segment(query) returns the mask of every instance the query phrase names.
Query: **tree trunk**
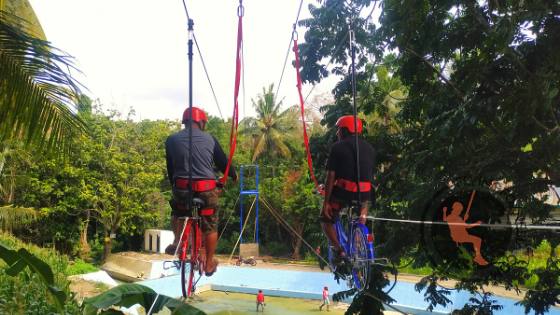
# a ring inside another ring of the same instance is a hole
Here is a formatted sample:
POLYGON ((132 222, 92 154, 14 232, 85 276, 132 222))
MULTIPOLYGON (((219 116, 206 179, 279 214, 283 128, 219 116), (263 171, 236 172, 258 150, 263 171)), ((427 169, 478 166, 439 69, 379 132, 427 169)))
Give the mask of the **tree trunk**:
POLYGON ((80 246, 79 257, 84 260, 88 261, 90 259, 90 255, 91 249, 88 243, 88 230, 90 218, 90 209, 86 210, 86 218, 84 222, 82 224, 80 232, 80 246))
POLYGON ((112 240, 110 236, 111 232, 110 231, 106 231, 103 242, 104 246, 103 256, 102 261, 105 262, 108 257, 111 253, 112 245, 112 240))
MULTIPOLYGON (((302 243, 302 239, 296 235, 292 236, 296 239, 292 242, 293 250, 292 258, 296 260, 300 260, 301 258, 301 254, 300 254, 302 243)), ((298 223, 293 225, 293 227, 297 234, 301 236, 303 236, 304 225, 302 223, 298 223)))

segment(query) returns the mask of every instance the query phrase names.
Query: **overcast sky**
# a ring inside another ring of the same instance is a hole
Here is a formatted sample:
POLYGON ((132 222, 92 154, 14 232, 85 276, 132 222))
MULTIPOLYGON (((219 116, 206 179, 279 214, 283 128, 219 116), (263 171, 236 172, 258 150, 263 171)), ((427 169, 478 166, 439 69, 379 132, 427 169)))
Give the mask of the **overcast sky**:
MULTIPOLYGON (((181 0, 146 1, 140 0, 30 0, 49 41, 56 47, 74 56, 77 67, 83 72, 83 77, 71 72, 90 90, 85 93, 94 98, 99 98, 106 108, 115 108, 124 113, 132 106, 136 111, 138 119, 178 119, 188 102, 187 18, 181 0)), ((245 14, 243 19, 245 64, 245 106, 242 89, 240 96, 240 116, 253 115, 251 100, 271 83, 278 84, 299 4, 298 0, 244 0, 245 14)), ((226 119, 232 115, 238 1, 230 0, 187 0, 187 9, 195 24, 195 33, 213 84, 223 116, 226 119)), ((193 97, 195 105, 199 104, 212 115, 220 116, 195 47, 193 75, 193 97)), ((285 97, 284 106, 298 104, 294 67, 290 66, 294 56, 291 52, 279 93, 280 97, 285 97)), ((310 97, 330 91, 336 82, 335 77, 317 86, 310 97)), ((318 4, 313 0, 305 0, 300 19, 309 17, 307 6, 311 3, 318 4)), ((301 42, 305 30, 298 28, 301 42)), ((304 97, 312 87, 304 86, 304 97)))

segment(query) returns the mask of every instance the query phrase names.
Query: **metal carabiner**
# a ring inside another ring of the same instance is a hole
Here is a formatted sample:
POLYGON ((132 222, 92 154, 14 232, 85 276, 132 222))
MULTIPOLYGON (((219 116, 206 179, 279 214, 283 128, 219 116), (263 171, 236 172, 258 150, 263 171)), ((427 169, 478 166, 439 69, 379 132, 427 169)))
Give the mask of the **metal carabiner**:
POLYGON ((349 40, 351 45, 354 45, 355 43, 355 34, 352 28, 351 30, 350 28, 349 33, 349 40))
POLYGON ((237 11, 238 17, 243 17, 244 15, 244 7, 242 3, 242 0, 239 1, 239 7, 238 5, 237 11))

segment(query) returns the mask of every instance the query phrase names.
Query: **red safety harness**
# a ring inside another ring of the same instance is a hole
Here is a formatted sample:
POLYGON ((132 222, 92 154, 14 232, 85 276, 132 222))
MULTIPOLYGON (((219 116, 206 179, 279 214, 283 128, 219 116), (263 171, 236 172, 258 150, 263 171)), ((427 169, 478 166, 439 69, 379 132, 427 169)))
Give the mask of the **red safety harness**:
MULTIPOLYGON (((357 192, 358 191, 357 187, 358 187, 356 182, 347 180, 345 179, 340 178, 335 180, 334 186, 341 188, 347 191, 353 192, 357 192)), ((370 182, 360 182, 360 192, 366 192, 370 191, 372 186, 370 182)), ((336 210, 340 210, 342 208, 341 204, 335 201, 329 201, 329 203, 332 209, 336 210)))
MULTIPOLYGON (((356 182, 347 180, 345 179, 340 178, 335 181, 334 185, 347 191, 353 192, 357 192, 358 190, 358 186, 356 182)), ((359 184, 360 192, 367 192, 371 190, 371 183, 369 182, 360 182, 359 184)))
MULTIPOLYGON (((192 185, 192 190, 195 192, 203 192, 210 191, 216 188, 217 184, 216 185, 216 180, 207 180, 201 179, 203 180, 193 180, 192 185)), ((176 178, 175 181, 175 188, 186 190, 190 189, 189 184, 189 180, 184 178, 176 178)), ((202 216, 209 216, 214 215, 215 209, 211 208, 200 209, 199 214, 202 216)), ((185 210, 187 208, 180 204, 175 205, 181 209, 185 210)))
MULTIPOLYGON (((192 187, 193 191, 196 192, 203 192, 215 189, 216 187, 216 180, 193 180, 192 187)), ((175 187, 179 189, 189 189, 189 179, 179 178, 175 180, 175 187)))

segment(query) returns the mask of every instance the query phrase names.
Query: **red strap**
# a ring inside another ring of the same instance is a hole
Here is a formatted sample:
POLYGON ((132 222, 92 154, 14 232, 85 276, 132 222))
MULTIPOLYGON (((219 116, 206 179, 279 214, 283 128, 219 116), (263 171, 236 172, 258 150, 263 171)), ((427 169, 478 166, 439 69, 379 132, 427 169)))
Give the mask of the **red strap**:
POLYGON ((341 205, 338 202, 330 201, 329 204, 330 205, 332 209, 336 210, 340 210, 341 209, 341 205))
POLYGON ((305 119, 304 110, 305 112, 304 105, 304 100, 302 94, 302 82, 300 72, 299 70, 300 66, 300 61, 299 57, 297 39, 294 39, 294 48, 293 48, 295 55, 295 63, 297 78, 297 85, 299 97, 300 102, 301 116, 303 127, 303 134, 307 157, 308 167, 309 167, 310 175, 317 189, 319 189, 319 185, 315 177, 312 164, 312 159, 309 146, 309 142, 307 133, 306 128, 307 130, 305 119))
POLYGON ((238 99, 240 83, 241 65, 242 67, 241 58, 243 37, 242 26, 242 19, 243 15, 239 13, 238 24, 237 46, 236 57, 236 71, 235 76, 234 99, 234 105, 232 119, 232 124, 230 134, 230 150, 228 160, 225 171, 223 177, 218 180, 224 185, 227 179, 232 161, 233 156, 236 148, 236 144, 238 124, 238 99))
MULTIPOLYGON (((335 181, 335 186, 339 187, 345 190, 352 192, 357 192, 357 186, 356 182, 343 179, 340 178, 335 181)), ((371 183, 369 182, 361 182, 359 183, 360 187, 360 192, 367 192, 371 190, 371 183)))
MULTIPOLYGON (((192 187, 193 191, 198 192, 202 192, 212 190, 212 189, 216 188, 216 181, 214 180, 193 180, 192 187)), ((175 181, 175 187, 179 188, 180 189, 188 189, 189 187, 189 180, 187 179, 181 178, 177 178, 175 181)))
POLYGON ((203 216, 210 216, 214 214, 214 209, 212 208, 208 208, 200 210, 200 215, 203 216))

